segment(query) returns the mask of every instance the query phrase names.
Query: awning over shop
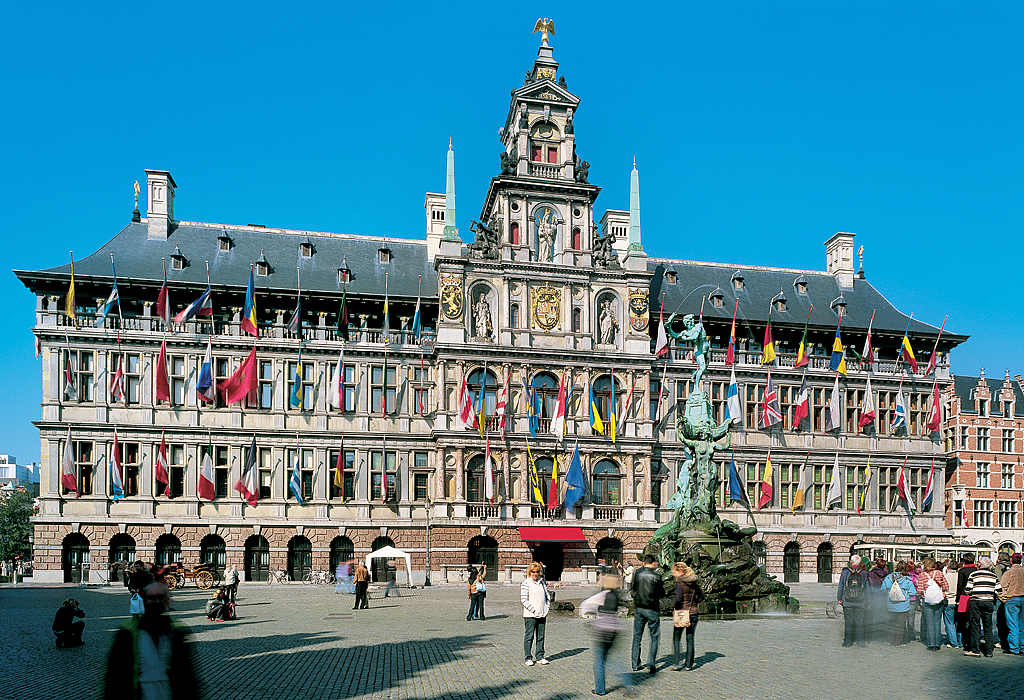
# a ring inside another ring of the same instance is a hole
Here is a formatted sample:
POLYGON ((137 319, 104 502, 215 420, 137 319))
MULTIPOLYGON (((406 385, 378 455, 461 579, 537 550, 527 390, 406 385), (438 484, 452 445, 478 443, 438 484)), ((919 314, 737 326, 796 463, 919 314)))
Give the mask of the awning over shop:
POLYGON ((523 542, 551 542, 555 543, 570 542, 586 542, 586 539, 581 528, 577 527, 518 527, 523 542))

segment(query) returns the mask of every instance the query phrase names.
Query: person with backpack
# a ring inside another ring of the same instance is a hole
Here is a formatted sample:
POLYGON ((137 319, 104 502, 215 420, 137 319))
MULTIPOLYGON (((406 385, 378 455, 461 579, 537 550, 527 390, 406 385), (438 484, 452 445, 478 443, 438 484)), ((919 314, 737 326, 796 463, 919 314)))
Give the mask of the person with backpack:
POLYGON ((850 557, 850 564, 842 570, 837 592, 837 600, 842 605, 845 625, 843 647, 850 647, 857 643, 866 647, 865 632, 865 614, 868 603, 868 586, 867 573, 860 569, 861 558, 858 554, 850 557))
POLYGON ((890 619, 890 628, 889 645, 894 646, 906 646, 906 639, 907 619, 912 604, 911 597, 915 594, 913 580, 907 575, 907 562, 901 561, 896 563, 895 571, 887 576, 882 583, 882 589, 886 595, 886 604, 890 619))
POLYGON ((916 579, 915 584, 922 610, 920 633, 922 642, 930 651, 938 651, 941 647, 942 639, 943 616, 946 605, 946 593, 950 586, 933 558, 925 558, 922 563, 921 571, 916 579))

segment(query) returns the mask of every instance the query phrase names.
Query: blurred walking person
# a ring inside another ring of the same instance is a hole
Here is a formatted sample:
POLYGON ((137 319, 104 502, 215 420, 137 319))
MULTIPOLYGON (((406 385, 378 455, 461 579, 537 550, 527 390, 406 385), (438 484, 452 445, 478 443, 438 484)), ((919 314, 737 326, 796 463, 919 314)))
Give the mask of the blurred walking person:
POLYGON ((592 694, 600 696, 607 694, 606 677, 607 665, 611 662, 613 667, 621 676, 623 685, 628 691, 631 686, 631 677, 624 668, 619 669, 618 665, 612 661, 611 651, 624 625, 618 616, 620 579, 616 574, 601 575, 602 590, 582 603, 580 609, 580 617, 594 615, 594 621, 591 626, 594 643, 593 650, 594 654, 593 665, 595 684, 592 694))

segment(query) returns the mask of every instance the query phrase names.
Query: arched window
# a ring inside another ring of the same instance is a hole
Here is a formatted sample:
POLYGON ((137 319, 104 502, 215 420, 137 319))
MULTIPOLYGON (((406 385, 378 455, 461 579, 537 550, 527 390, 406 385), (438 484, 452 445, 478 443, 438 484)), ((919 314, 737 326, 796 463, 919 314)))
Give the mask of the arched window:
POLYGON ((109 551, 109 563, 122 562, 130 564, 136 560, 136 542, 131 536, 125 533, 118 533, 112 537, 108 545, 109 551))
POLYGON ((531 130, 531 158, 533 162, 554 164, 558 162, 558 148, 560 140, 560 132, 557 126, 549 122, 543 121, 535 124, 531 130))
POLYGON ((613 390, 610 375, 602 375, 593 382, 593 393, 600 417, 605 423, 606 435, 608 430, 609 412, 610 407, 614 405, 616 412, 616 419, 618 423, 618 415, 623 397, 621 378, 616 376, 613 390))
MULTIPOLYGON (((465 472, 465 491, 467 501, 471 503, 487 502, 486 491, 486 467, 484 455, 475 455, 468 462, 465 472)), ((496 495, 497 489, 496 481, 492 486, 492 493, 496 495)), ((496 472, 492 477, 496 479, 497 475, 496 472)))
POLYGON ((762 571, 766 571, 766 546, 764 542, 759 540, 752 543, 751 548, 752 555, 755 561, 762 571))
POLYGON ((520 306, 516 303, 512 303, 510 309, 510 328, 520 328, 520 306))
POLYGON ((247 581, 267 581, 269 568, 269 543, 262 535, 252 535, 246 539, 244 547, 245 558, 244 565, 247 581))
POLYGON ((614 565, 624 563, 623 556, 623 547, 622 543, 618 538, 606 537, 598 541, 596 548, 596 557, 598 566, 602 561, 614 571, 614 565))
MULTIPOLYGON (((489 422, 494 415, 497 393, 499 388, 497 379, 495 374, 489 370, 486 373, 486 380, 483 368, 472 371, 467 378, 467 384, 475 413, 479 414, 479 400, 482 384, 484 395, 484 413, 489 422)), ((489 425, 488 429, 495 427, 489 425)))
POLYGON ((621 478, 617 464, 611 460, 602 460, 593 467, 593 476, 592 499, 595 504, 616 506, 620 504, 621 478))
POLYGON ((577 250, 582 250, 582 235, 580 227, 573 227, 572 232, 571 239, 571 243, 572 249, 577 250))
MULTIPOLYGON (((380 558, 373 558, 371 561, 371 568, 372 580, 375 582, 384 582, 388 580, 389 569, 394 570, 388 566, 389 558, 384 557, 380 558)), ((392 539, 386 536, 379 536, 372 541, 371 548, 371 553, 385 547, 394 547, 395 545, 392 539)))
POLYGON ((493 537, 480 535, 473 538, 469 543, 467 550, 467 565, 475 567, 481 564, 486 565, 485 580, 490 581, 498 581, 498 543, 493 537))
POLYGON ((998 551, 1000 553, 1005 553, 1009 556, 1015 553, 1015 545, 1011 542, 1005 542, 999 546, 998 551))
POLYGON ((181 562, 181 547, 180 540, 175 536, 171 534, 164 534, 158 538, 155 544, 155 563, 162 566, 181 562))
POLYGON ((512 245, 517 246, 520 244, 520 224, 517 222, 512 222, 510 229, 510 241, 512 245))
POLYGON ((293 580, 300 581, 312 570, 312 546, 309 540, 303 536, 295 536, 289 541, 288 550, 288 567, 287 571, 293 580))
POLYGON ((337 536, 331 541, 330 562, 331 571, 333 574, 339 563, 354 560, 354 547, 353 543, 348 537, 342 536, 337 536))
MULTIPOLYGON (((540 490, 547 508, 552 509, 556 508, 561 504, 557 503, 547 503, 550 492, 551 478, 554 462, 553 458, 547 457, 535 457, 535 463, 540 490)), ((536 495, 531 487, 530 497, 532 501, 536 503, 536 495)))
POLYGON ((572 309, 572 332, 577 334, 581 332, 581 309, 577 307, 572 309))
POLYGON ((534 383, 536 387, 539 405, 541 422, 540 428, 542 432, 549 430, 550 426, 549 421, 555 414, 557 403, 559 381, 555 376, 548 373, 540 373, 535 376, 534 383))
POLYGON ((800 547, 798 543, 794 542, 790 542, 785 545, 783 553, 783 569, 784 583, 794 583, 799 582, 800 566, 800 547))
POLYGON ((226 565, 226 549, 224 539, 218 535, 210 534, 204 537, 200 543, 200 561, 203 563, 211 562, 215 564, 218 570, 224 569, 226 565))

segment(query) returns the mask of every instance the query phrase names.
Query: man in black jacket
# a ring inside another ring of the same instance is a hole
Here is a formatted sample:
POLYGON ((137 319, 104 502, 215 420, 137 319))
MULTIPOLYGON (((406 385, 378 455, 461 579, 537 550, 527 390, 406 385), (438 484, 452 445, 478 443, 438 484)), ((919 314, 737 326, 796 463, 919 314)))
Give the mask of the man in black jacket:
POLYGON ((651 674, 656 672, 657 651, 660 633, 660 602, 662 585, 661 578, 655 570, 656 560, 653 555, 647 553, 644 557, 644 566, 635 573, 632 585, 632 592, 635 608, 632 647, 632 667, 635 672, 645 668, 641 661, 641 642, 645 624, 649 627, 650 641, 648 669, 651 674))

